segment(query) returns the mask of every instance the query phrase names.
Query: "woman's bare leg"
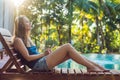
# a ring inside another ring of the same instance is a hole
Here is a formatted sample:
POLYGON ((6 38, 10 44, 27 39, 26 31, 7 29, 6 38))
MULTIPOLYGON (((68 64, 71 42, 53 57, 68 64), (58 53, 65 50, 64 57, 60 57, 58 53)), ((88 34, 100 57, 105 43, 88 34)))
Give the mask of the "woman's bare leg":
POLYGON ((79 54, 78 53, 70 44, 65 44, 59 48, 53 52, 53 53, 48 55, 46 59, 47 64, 50 70, 51 69, 54 67, 67 59, 71 58, 72 59, 78 63, 83 65, 92 70, 98 71, 101 70, 101 69, 87 60, 79 54))
POLYGON ((86 58, 87 61, 94 65, 98 67, 102 70, 104 70, 106 69, 101 66, 87 59, 86 58))

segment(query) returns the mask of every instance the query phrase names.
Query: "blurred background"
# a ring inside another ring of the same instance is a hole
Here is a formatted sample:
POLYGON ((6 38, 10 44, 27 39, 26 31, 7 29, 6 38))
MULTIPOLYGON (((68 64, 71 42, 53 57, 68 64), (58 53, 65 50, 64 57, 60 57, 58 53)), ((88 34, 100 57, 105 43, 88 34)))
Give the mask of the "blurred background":
POLYGON ((0 0, 0 27, 8 29, 12 34, 14 24, 14 20, 16 16, 22 15, 26 15, 30 20, 33 25, 32 28, 32 34, 31 36, 33 40, 41 52, 45 48, 49 47, 53 49, 52 50, 56 49, 57 47, 65 43, 69 43, 73 45, 77 50, 82 52, 83 53, 98 53, 102 54, 107 53, 120 53, 120 1, 118 0, 0 0))

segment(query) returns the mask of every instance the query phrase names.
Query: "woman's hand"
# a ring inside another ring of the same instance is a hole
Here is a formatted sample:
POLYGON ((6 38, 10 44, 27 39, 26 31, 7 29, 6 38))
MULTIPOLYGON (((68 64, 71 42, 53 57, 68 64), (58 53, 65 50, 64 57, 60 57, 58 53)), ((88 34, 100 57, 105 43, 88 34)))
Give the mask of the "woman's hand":
POLYGON ((45 56, 51 53, 53 51, 49 48, 47 48, 44 53, 45 56))

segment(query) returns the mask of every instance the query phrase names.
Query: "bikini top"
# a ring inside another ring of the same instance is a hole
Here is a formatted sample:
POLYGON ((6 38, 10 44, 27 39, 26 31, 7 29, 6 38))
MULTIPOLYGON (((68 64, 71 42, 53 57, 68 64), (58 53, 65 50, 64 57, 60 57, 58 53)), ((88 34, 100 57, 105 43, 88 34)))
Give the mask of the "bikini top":
MULTIPOLYGON (((30 68, 32 69, 33 68, 35 64, 39 59, 34 60, 30 61, 28 61, 21 55, 22 54, 18 52, 17 56, 20 60, 21 59, 22 64, 26 65, 30 68)), ((39 53, 36 46, 32 46, 30 47, 26 47, 29 53, 29 55, 38 55, 39 53)))

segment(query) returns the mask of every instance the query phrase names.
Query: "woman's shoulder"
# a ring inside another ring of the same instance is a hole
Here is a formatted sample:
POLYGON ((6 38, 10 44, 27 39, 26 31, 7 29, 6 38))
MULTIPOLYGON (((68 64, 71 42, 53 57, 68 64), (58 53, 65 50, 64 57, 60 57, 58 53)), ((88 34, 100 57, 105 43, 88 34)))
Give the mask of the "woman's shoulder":
POLYGON ((13 41, 18 41, 23 40, 21 38, 17 37, 13 39, 15 40, 13 41))
POLYGON ((21 38, 16 37, 15 39, 14 37, 13 43, 18 43, 23 42, 21 38))
POLYGON ((18 50, 22 48, 24 44, 21 38, 14 38, 14 40, 13 45, 16 50, 18 50))

